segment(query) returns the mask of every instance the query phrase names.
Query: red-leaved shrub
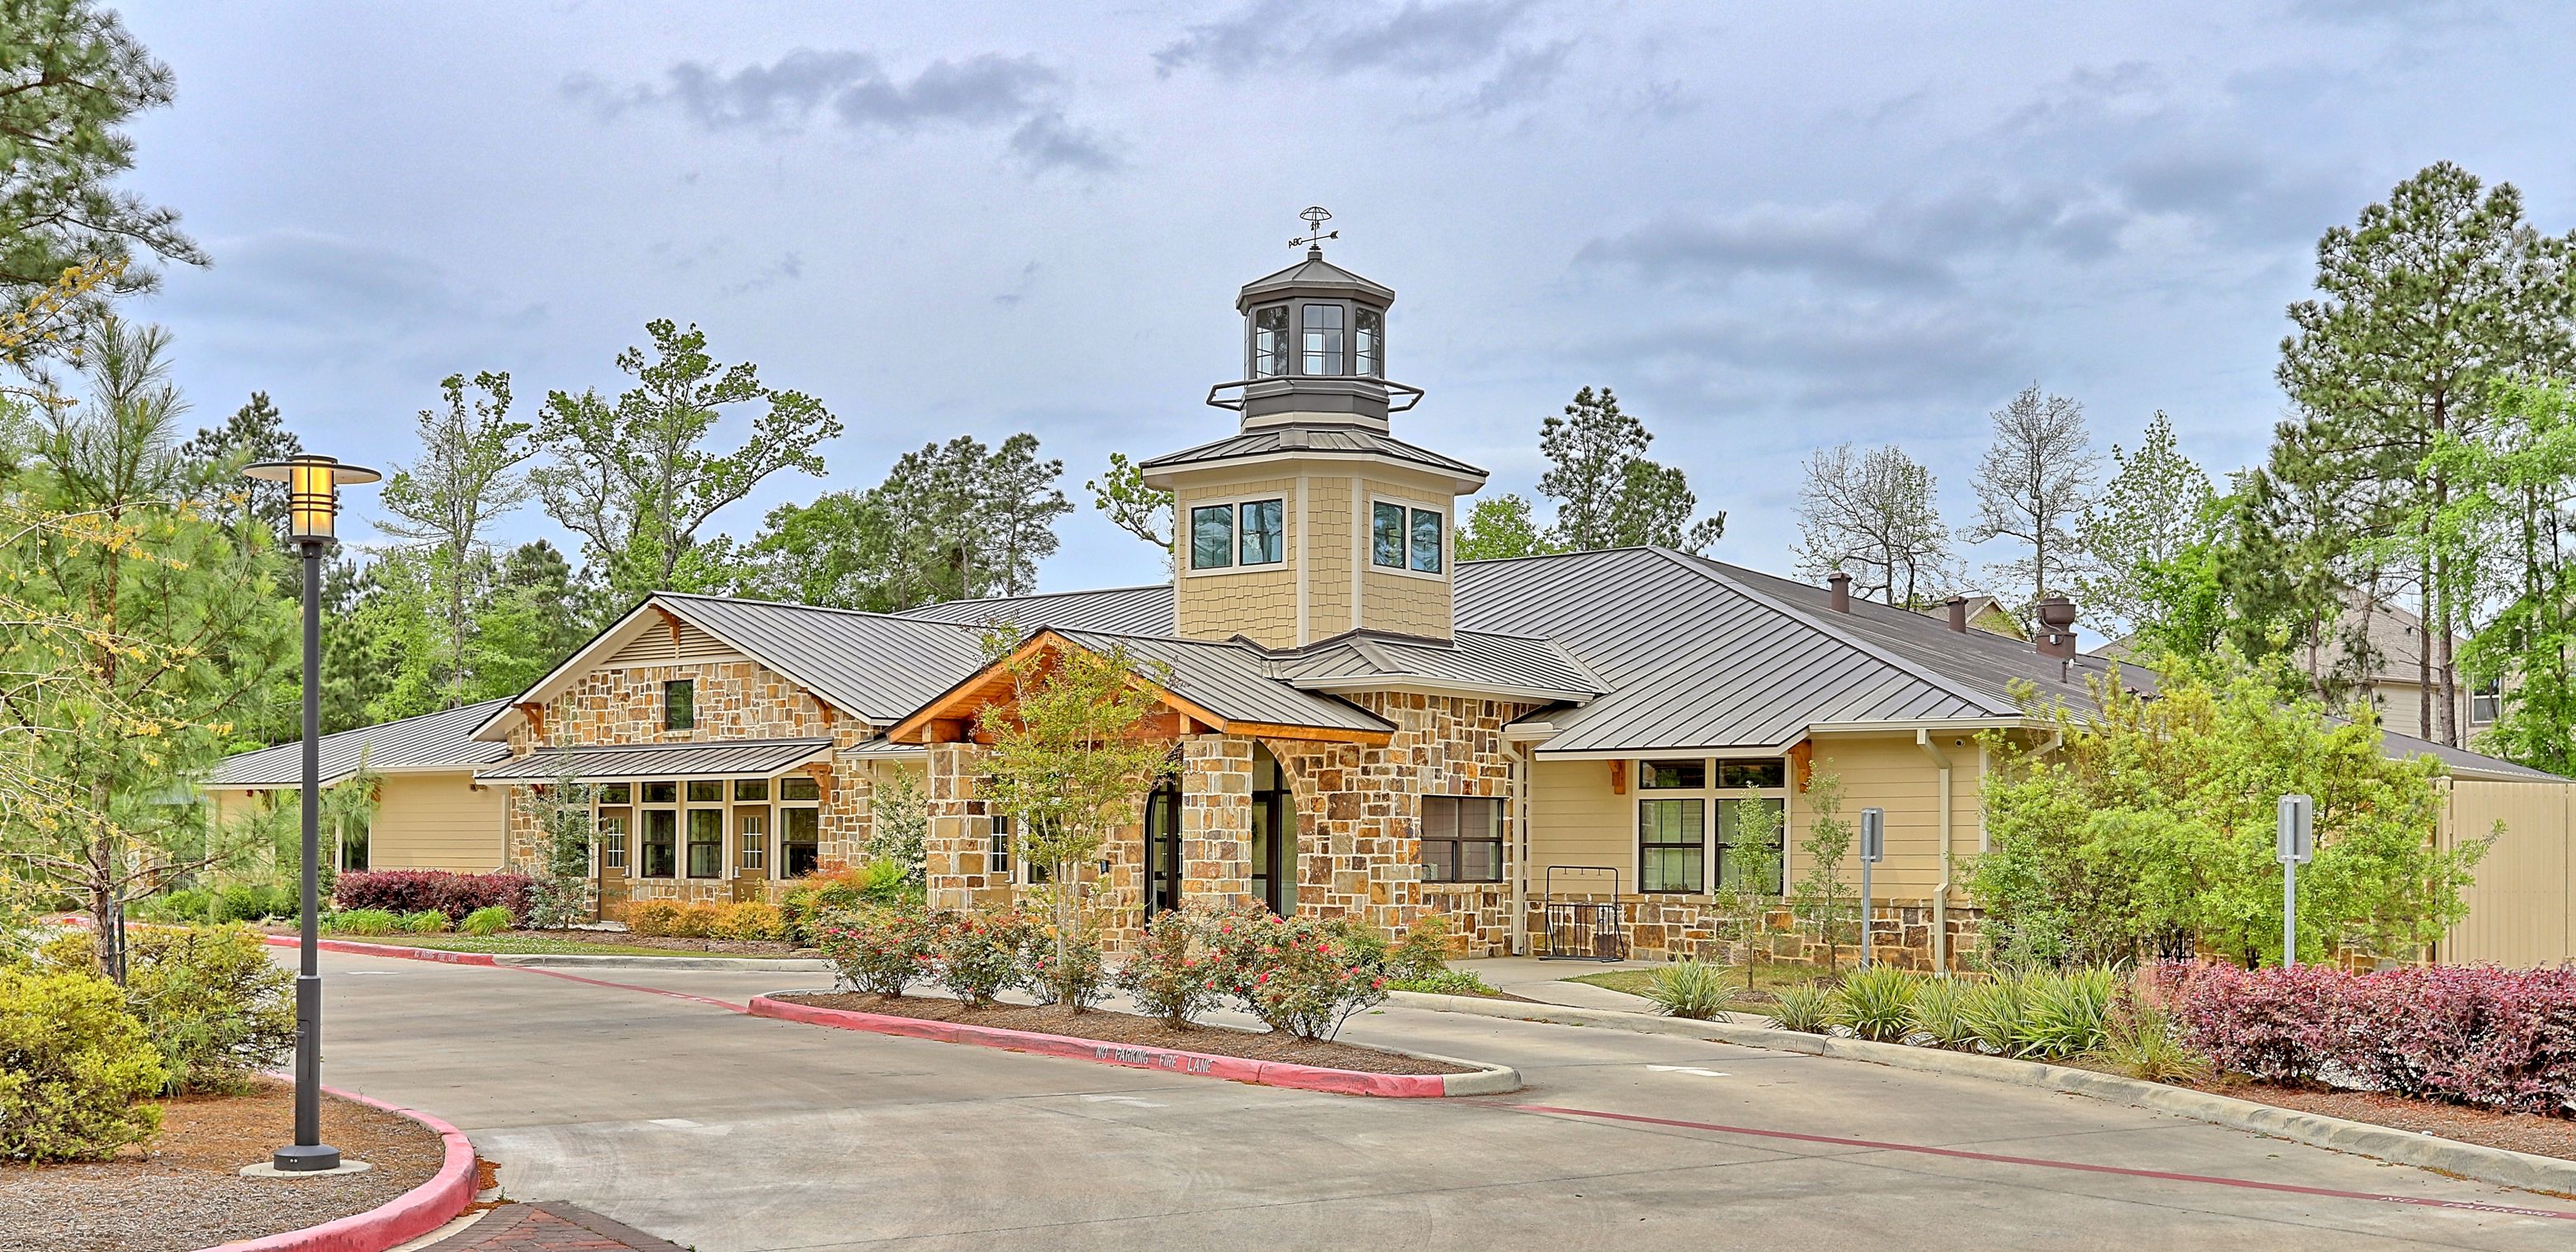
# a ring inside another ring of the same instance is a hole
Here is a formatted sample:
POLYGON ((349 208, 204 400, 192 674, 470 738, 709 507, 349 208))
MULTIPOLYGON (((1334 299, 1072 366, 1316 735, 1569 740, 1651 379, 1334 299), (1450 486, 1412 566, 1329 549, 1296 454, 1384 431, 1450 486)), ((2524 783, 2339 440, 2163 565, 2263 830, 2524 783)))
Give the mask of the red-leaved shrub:
POLYGON ((341 910, 380 909, 400 915, 432 910, 445 914, 453 924, 479 908, 497 905, 508 909, 515 924, 524 924, 531 904, 533 881, 528 875, 509 873, 471 874, 440 870, 411 869, 344 872, 337 877, 332 903, 341 910))
POLYGON ((2268 1080, 2299 1082, 2328 1078, 2408 1097, 2436 1099, 2532 1113, 2576 1116, 2576 968, 2509 970, 2487 966, 2409 967, 2356 975, 2327 967, 2248 970, 2224 965, 2172 963, 2159 969, 2158 979, 2184 1040, 2223 1068, 2268 1080))

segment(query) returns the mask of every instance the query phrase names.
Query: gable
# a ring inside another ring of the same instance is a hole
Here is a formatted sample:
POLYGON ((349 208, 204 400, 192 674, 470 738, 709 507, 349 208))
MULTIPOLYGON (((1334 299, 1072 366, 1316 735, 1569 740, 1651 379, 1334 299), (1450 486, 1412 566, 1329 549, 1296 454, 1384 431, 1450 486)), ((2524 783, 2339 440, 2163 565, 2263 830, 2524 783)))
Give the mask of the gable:
POLYGON ((708 634, 693 624, 672 617, 657 630, 651 624, 599 663, 595 668, 618 668, 700 661, 724 661, 745 659, 740 651, 708 634))

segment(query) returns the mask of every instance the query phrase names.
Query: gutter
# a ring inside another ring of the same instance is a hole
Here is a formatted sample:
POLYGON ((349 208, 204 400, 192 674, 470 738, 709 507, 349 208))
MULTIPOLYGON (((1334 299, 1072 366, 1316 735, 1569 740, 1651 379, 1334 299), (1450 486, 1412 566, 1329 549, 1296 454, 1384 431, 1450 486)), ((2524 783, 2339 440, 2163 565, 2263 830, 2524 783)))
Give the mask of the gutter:
POLYGON ((1510 878, 1510 952, 1516 956, 1528 956, 1529 948, 1526 908, 1527 865, 1530 842, 1530 814, 1534 786, 1532 746, 1529 741, 1516 743, 1515 795, 1517 818, 1510 878))
POLYGON ((1952 846, 1953 828, 1953 765, 1947 754, 1933 740, 1928 730, 1916 729, 1916 744, 1932 761, 1938 770, 1938 837, 1940 872, 1934 895, 1931 941, 1933 962, 1936 972, 1945 975, 1949 972, 1946 932, 1946 906, 1953 884, 1952 846))

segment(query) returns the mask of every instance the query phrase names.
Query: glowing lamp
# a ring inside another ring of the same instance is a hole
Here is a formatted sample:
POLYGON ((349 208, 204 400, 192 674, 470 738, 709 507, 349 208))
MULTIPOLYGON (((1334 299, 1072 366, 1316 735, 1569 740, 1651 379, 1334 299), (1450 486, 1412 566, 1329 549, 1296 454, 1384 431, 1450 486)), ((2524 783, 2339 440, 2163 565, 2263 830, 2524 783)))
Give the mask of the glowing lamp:
POLYGON ((338 487, 380 481, 381 475, 375 470, 340 463, 331 456, 303 454, 284 461, 256 463, 245 468, 245 475, 253 479, 286 483, 288 489, 289 539, 301 541, 328 541, 334 539, 338 487))

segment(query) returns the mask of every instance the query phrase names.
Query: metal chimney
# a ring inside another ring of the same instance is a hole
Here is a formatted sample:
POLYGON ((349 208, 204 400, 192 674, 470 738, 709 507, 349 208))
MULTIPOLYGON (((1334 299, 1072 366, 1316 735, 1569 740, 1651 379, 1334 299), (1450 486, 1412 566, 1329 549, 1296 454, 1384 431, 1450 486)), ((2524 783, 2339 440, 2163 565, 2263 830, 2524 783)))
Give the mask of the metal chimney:
POLYGON ((2064 596, 2050 596, 2039 601, 2035 607, 2039 625, 2034 645, 2042 654, 2070 661, 2077 653, 2074 625, 2077 614, 2075 605, 2064 596))
POLYGON ((1946 601, 1948 626, 1951 631, 1964 634, 1968 631, 1967 598, 1962 596, 1955 596, 1946 601))
POLYGON ((1836 570, 1828 576, 1830 592, 1830 606, 1833 611, 1840 613, 1848 613, 1850 609, 1849 587, 1850 575, 1836 570))

